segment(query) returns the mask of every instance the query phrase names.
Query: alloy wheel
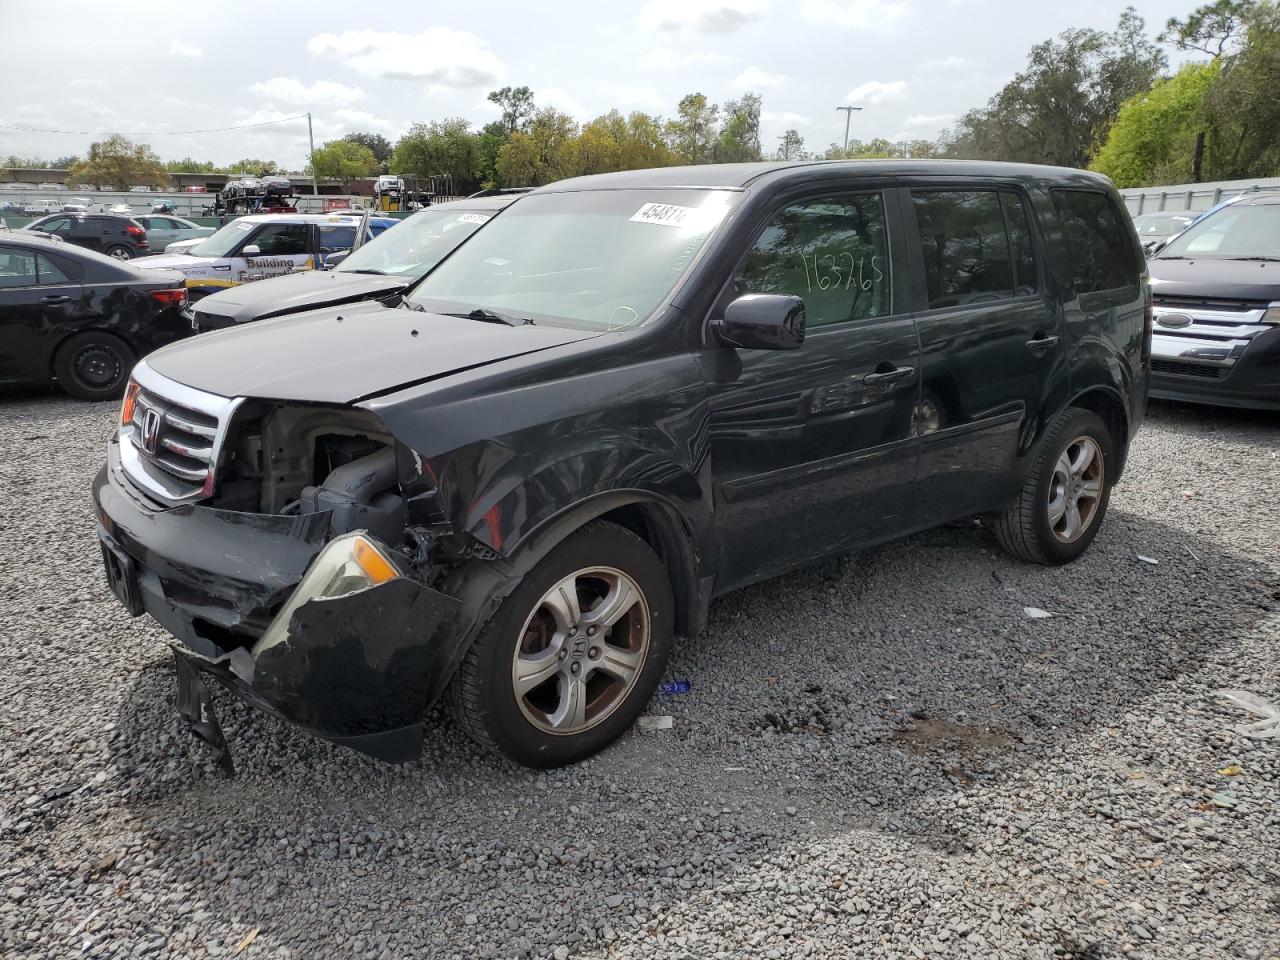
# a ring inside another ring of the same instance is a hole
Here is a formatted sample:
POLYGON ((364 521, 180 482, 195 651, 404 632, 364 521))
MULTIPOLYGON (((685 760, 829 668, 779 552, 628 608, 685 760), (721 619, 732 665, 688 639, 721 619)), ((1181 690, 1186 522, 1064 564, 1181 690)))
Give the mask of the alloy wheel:
POLYGON ((1055 538, 1064 543, 1074 542, 1088 530, 1096 517, 1104 489, 1104 460, 1099 443, 1089 436, 1080 436, 1070 442, 1055 463, 1048 494, 1048 515, 1050 527, 1055 538))
POLYGON ((639 679, 649 653, 651 633, 650 605, 635 579, 613 567, 589 567, 574 572, 549 588, 526 620, 512 662, 513 689, 523 716, 539 730, 560 735, 576 735, 598 725, 624 703, 639 679))

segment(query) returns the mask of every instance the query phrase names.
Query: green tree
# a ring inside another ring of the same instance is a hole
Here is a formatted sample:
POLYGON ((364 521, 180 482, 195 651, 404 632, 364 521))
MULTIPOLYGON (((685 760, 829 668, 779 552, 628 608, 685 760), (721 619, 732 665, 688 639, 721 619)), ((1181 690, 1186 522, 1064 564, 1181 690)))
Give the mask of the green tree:
POLYGON ((1198 142, 1203 155, 1205 133, 1209 120, 1206 110, 1206 99, 1221 70, 1220 61, 1187 65, 1172 77, 1158 82, 1151 90, 1134 96, 1123 104, 1103 143, 1093 158, 1092 169, 1107 175, 1120 187, 1157 185, 1199 180, 1195 167, 1198 142))
POLYGON ((415 123, 397 143, 390 160, 390 167, 398 173, 414 175, 420 178, 447 176, 452 178, 455 190, 468 191, 477 185, 478 136, 471 130, 468 120, 456 117, 428 123, 415 123))
POLYGON ((504 137, 509 137, 512 133, 526 131, 536 112, 533 91, 527 86, 512 87, 504 86, 498 90, 492 91, 487 95, 487 99, 499 107, 502 113, 500 122, 504 137))
POLYGON ((804 140, 796 129, 788 129, 778 138, 779 145, 775 155, 775 159, 785 161, 807 159, 804 147, 804 140))
MULTIPOLYGON (((250 174, 256 176, 275 176, 282 172, 275 161, 248 158, 237 161, 226 168, 229 172, 250 174)), ((316 174, 320 176, 330 176, 330 174, 316 174)))
POLYGON ((824 154, 824 159, 832 160, 837 159, 878 159, 897 158, 902 155, 902 147, 884 138, 877 138, 866 142, 852 140, 846 150, 842 145, 832 143, 824 154))
POLYGON ((190 157, 181 159, 165 161, 164 165, 166 170, 172 173, 197 173, 214 174, 223 172, 223 168, 210 161, 198 161, 190 157))
POLYGON ((538 186, 573 175, 577 157, 578 126, 572 117, 552 108, 543 108, 537 112, 529 124, 528 133, 516 131, 500 149, 497 164, 498 174, 506 184, 516 186, 538 186))
POLYGON ((48 162, 36 157, 25 158, 12 154, 5 158, 1 165, 6 169, 45 169, 49 168, 48 162))
POLYGON ((88 184, 104 189, 127 190, 134 186, 167 187, 170 183, 168 172, 158 157, 147 144, 136 144, 118 134, 103 141, 91 144, 87 157, 71 166, 65 182, 70 186, 88 184))
POLYGON ((700 93, 691 93, 682 98, 677 107, 677 118, 667 121, 664 131, 669 146, 680 158, 681 162, 694 164, 710 162, 713 157, 713 146, 716 140, 719 115, 719 106, 709 102, 706 96, 700 93))
POLYGON ((66 155, 53 160, 50 164, 50 169, 68 169, 80 159, 77 155, 66 155))
POLYGON ((1032 48, 1026 67, 983 107, 964 114, 944 144, 947 156, 1018 161, 1082 167, 1116 115, 1122 102, 1150 88, 1167 62, 1162 52, 1145 34, 1145 23, 1132 8, 1126 8, 1114 33, 1073 28, 1032 48))
POLYGON ((319 177, 341 179, 345 187, 351 179, 373 176, 378 168, 378 163, 372 152, 365 146, 343 140, 336 140, 325 143, 322 147, 315 150, 312 159, 312 164, 308 165, 307 172, 319 177))
POLYGON ((760 120, 762 100, 758 94, 746 93, 740 99, 727 101, 723 111, 723 123, 713 153, 715 159, 719 162, 734 162, 757 161, 763 158, 760 140, 760 120))
POLYGON ((1259 12, 1259 3, 1255 0, 1215 0, 1197 8, 1184 20, 1170 18, 1159 38, 1162 42, 1169 43, 1181 50, 1203 52, 1214 58, 1222 57, 1227 51, 1232 42, 1241 36, 1247 24, 1259 12))
POLYGON ((1239 51, 1225 57, 1221 72, 1206 97, 1206 109, 1212 129, 1205 165, 1205 180, 1236 179, 1280 175, 1280 140, 1275 133, 1280 127, 1280 8, 1274 3, 1261 4, 1250 18, 1239 51))
POLYGON ((345 135, 342 140, 367 147, 373 154, 379 164, 384 164, 392 154, 393 146, 387 138, 380 134, 369 132, 353 132, 345 135))

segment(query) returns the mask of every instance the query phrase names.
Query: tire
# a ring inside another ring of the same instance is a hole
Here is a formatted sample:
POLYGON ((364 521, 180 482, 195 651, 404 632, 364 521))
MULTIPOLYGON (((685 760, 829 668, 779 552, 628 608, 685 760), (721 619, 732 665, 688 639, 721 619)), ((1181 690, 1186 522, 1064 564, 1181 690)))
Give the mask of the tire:
POLYGON ((108 256, 123 260, 129 260, 133 258, 133 252, 128 246, 122 245, 113 245, 106 248, 103 252, 108 256))
POLYGON ((453 716, 476 743, 528 767, 547 768, 576 762, 598 752, 627 730, 648 702, 664 670, 673 639, 674 601, 667 571, 653 550, 635 534, 614 524, 597 521, 572 534, 537 564, 504 602, 470 648, 449 688, 448 699, 453 716), (618 616, 611 627, 588 625, 611 597, 621 598, 612 606, 618 616), (523 695, 517 696, 517 673, 527 677, 523 695), (573 582, 576 606, 562 587, 573 582), (570 689, 581 693, 581 699, 566 694, 570 689))
POLYGON ((1048 428, 1020 493, 997 518, 994 527, 999 544, 1008 554, 1025 561, 1047 565, 1061 565, 1075 560, 1089 547, 1104 520, 1113 483, 1115 460, 1114 440, 1102 419, 1091 411, 1069 407, 1048 428), (1078 478, 1073 469, 1088 460, 1078 478), (1075 523, 1071 522, 1073 503, 1075 507, 1075 523))
POLYGON ((54 372, 63 389, 72 396, 82 400, 95 401, 110 400, 121 396, 136 359, 133 350, 120 338, 102 331, 89 331, 71 337, 59 347, 54 359, 54 372))

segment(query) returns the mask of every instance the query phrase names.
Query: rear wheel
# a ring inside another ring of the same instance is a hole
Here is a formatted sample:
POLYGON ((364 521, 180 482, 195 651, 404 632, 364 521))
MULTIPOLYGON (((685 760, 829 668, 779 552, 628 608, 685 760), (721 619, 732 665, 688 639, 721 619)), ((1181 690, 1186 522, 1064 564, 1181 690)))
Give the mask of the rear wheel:
POLYGON ((578 761, 600 750, 628 728, 647 703, 663 671, 672 641, 674 604, 666 569, 650 547, 631 532, 607 522, 596 522, 571 535, 536 566, 506 600, 468 652, 450 688, 450 707, 464 729, 480 744, 527 766, 550 767, 578 761))
POLYGON ((129 247, 122 245, 114 245, 109 247, 104 251, 107 255, 119 260, 129 260, 133 258, 133 253, 129 247))
POLYGON ((102 331, 90 331, 71 337, 59 347, 54 360, 54 372, 59 382, 68 394, 79 399, 94 401, 113 399, 121 395, 135 360, 133 350, 120 338, 102 331))
POLYGON ((996 520, 995 531, 1001 546, 1014 557, 1051 566, 1070 562, 1085 552, 1099 530, 1109 502, 1115 461, 1114 442, 1103 420, 1093 412, 1069 407, 1048 429, 1020 494, 996 520))

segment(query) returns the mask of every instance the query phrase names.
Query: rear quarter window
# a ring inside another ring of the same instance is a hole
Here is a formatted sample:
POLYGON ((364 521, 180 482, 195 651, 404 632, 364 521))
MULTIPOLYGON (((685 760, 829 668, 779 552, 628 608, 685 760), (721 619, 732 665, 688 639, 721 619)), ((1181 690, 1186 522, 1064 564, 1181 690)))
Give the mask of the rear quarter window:
POLYGON ((1101 192, 1071 189, 1056 189, 1051 191, 1054 206, 1061 224, 1067 250, 1069 270, 1077 295, 1137 286, 1138 271, 1127 225, 1108 196, 1101 192))

